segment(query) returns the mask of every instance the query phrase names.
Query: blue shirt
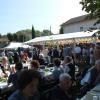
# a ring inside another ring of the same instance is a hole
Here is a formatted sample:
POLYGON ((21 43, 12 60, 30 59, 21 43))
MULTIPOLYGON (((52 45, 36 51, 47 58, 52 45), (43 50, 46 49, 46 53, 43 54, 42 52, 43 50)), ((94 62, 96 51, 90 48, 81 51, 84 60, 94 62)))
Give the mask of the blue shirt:
POLYGON ((55 68, 52 74, 54 79, 57 80, 59 80, 59 77, 62 72, 63 74, 63 70, 60 68, 55 67, 55 68))
POLYGON ((39 95, 36 94, 36 95, 29 97, 27 97, 23 96, 22 92, 20 90, 16 90, 8 99, 9 100, 39 100, 39 95))

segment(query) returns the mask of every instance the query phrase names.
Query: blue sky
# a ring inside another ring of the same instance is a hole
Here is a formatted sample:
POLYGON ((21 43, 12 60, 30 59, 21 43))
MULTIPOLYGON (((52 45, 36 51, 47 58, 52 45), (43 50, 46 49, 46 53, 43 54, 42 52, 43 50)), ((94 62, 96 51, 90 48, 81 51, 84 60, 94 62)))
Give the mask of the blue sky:
POLYGON ((35 29, 38 30, 42 31, 44 29, 49 29, 51 25, 51 28, 52 32, 57 33, 59 29, 59 25, 71 18, 77 16, 79 16, 85 14, 85 12, 81 10, 82 6, 79 3, 80 0, 0 0, 0 33, 5 34, 8 32, 12 32, 12 33, 20 30, 27 29, 31 29, 33 23, 35 29))

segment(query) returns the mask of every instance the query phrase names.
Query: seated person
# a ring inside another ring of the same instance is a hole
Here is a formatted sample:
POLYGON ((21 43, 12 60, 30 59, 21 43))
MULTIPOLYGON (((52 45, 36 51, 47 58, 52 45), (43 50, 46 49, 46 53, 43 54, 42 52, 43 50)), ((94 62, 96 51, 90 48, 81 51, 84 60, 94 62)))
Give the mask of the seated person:
POLYGON ((38 61, 39 60, 35 60, 31 61, 31 69, 38 70, 39 70, 40 65, 38 61))
POLYGON ((3 56, 2 59, 2 61, 0 65, 0 76, 3 77, 8 77, 9 73, 9 71, 8 58, 6 56, 3 56))
MULTIPOLYGON (((80 99, 81 100, 91 100, 89 99, 93 98, 94 94, 96 97, 97 95, 98 100, 100 99, 98 98, 100 93, 100 73, 95 83, 95 87, 89 91, 88 92, 85 96, 80 99)), ((93 99, 93 100, 94 100, 95 99, 93 99)))
POLYGON ((33 60, 32 62, 31 60, 31 69, 35 70, 40 72, 41 76, 44 77, 44 73, 41 69, 40 71, 40 64, 37 60, 33 60))
POLYGON ((39 96, 38 92, 37 87, 39 83, 40 75, 38 72, 31 69, 29 70, 23 70, 19 76, 18 81, 18 89, 7 99, 10 100, 39 100, 39 96))
POLYGON ((74 91, 72 89, 72 83, 71 76, 69 74, 65 73, 64 73, 62 74, 61 74, 59 79, 60 81, 60 83, 56 86, 45 92, 44 93, 41 97, 41 100, 75 100, 75 96, 73 95, 74 93, 73 94, 74 91))
POLYGON ((96 60, 95 65, 95 66, 89 69, 81 80, 80 83, 81 87, 80 91, 81 89, 80 93, 81 91, 83 95, 89 90, 93 88, 95 86, 95 82, 98 76, 99 76, 100 70, 100 60, 96 60))
POLYGON ((70 56, 66 56, 64 59, 64 60, 63 64, 62 64, 64 68, 64 72, 69 74, 72 78, 73 81, 75 78, 75 66, 72 62, 72 58, 70 56))
POLYGON ((3 66, 0 64, 0 78, 8 77, 7 76, 7 75, 5 71, 3 66))
POLYGON ((52 79, 56 81, 59 81, 59 77, 62 72, 63 74, 63 69, 61 67, 61 62, 59 58, 55 58, 53 62, 54 66, 54 71, 53 69, 52 75, 48 76, 48 79, 52 79))
POLYGON ((11 72, 8 78, 8 84, 12 83, 15 89, 16 88, 17 88, 18 75, 19 75, 23 67, 22 63, 17 63, 15 66, 16 73, 15 71, 15 73, 11 72))
POLYGON ((3 57, 2 58, 2 64, 1 64, 4 68, 6 70, 10 69, 9 68, 8 62, 8 58, 5 56, 3 57))
POLYGON ((38 61, 37 60, 33 60, 32 62, 31 60, 31 69, 32 69, 39 72, 40 74, 41 80, 40 81, 39 87, 40 89, 41 85, 45 84, 46 80, 45 75, 43 71, 44 70, 40 70, 40 65, 38 61))

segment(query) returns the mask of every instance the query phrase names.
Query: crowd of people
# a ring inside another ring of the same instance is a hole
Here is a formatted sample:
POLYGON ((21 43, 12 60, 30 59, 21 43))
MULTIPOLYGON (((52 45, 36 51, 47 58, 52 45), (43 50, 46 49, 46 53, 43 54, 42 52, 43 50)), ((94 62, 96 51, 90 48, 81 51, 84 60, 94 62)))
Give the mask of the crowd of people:
POLYGON ((2 51, 0 54, 1 54, 0 70, 0 78, 6 78, 8 83, 9 84, 13 84, 14 91, 7 100, 76 100, 76 98, 84 96, 86 93, 97 85, 100 84, 100 43, 94 43, 96 44, 91 43, 87 43, 85 44, 78 44, 74 46, 72 45, 68 45, 52 46, 41 49, 41 48, 36 47, 35 46, 33 50, 25 49, 25 50, 18 48, 18 50, 12 50, 2 51), (52 66, 51 74, 49 75, 45 75, 45 68, 51 68, 52 66), (23 66, 26 64, 28 66, 23 66))

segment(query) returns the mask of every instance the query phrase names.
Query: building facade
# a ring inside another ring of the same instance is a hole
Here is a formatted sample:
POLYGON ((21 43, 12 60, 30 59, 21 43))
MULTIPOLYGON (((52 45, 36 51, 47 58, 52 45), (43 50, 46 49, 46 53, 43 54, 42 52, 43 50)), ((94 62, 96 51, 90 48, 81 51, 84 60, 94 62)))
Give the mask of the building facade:
POLYGON ((63 32, 66 33, 70 33, 77 32, 86 31, 93 30, 100 29, 100 24, 95 24, 97 20, 95 19, 89 19, 88 20, 87 15, 83 15, 83 16, 76 17, 69 20, 61 25, 62 29, 63 27, 63 32))

